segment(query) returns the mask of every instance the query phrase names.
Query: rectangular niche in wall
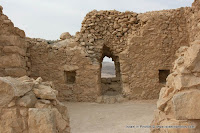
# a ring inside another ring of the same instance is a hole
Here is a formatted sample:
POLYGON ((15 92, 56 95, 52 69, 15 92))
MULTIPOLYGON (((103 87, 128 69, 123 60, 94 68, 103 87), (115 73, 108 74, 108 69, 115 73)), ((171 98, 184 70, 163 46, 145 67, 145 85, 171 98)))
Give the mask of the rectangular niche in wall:
POLYGON ((170 70, 159 70, 159 83, 161 83, 165 84, 166 82, 166 80, 169 74, 170 74, 170 70))
POLYGON ((67 84, 74 84, 76 80, 76 71, 64 71, 65 81, 67 84))

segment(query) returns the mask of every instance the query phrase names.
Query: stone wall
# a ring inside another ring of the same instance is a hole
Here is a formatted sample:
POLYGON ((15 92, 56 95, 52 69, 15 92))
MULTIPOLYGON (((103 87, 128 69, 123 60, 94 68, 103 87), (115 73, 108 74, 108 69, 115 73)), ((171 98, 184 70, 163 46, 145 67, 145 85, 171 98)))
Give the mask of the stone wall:
POLYGON ((102 85, 101 83, 102 95, 112 95, 110 96, 114 95, 118 95, 121 94, 122 89, 120 81, 121 80, 117 77, 113 77, 115 78, 102 78, 101 81, 102 85))
POLYGON ((99 74, 100 72, 99 65, 92 64, 91 60, 87 56, 85 52, 84 48, 80 47, 78 43, 71 40, 64 40, 50 45, 45 42, 41 42, 36 39, 26 39, 29 46, 28 51, 30 55, 30 60, 28 61, 31 67, 29 72, 31 77, 35 78, 40 76, 46 81, 53 81, 54 84, 59 93, 59 100, 66 101, 66 100, 71 101, 95 101, 99 93, 99 85, 100 81, 99 74), (72 82, 67 82, 70 77, 70 72, 75 73, 75 79, 74 83, 72 82))
POLYGON ((138 14, 133 12, 104 11, 97 11, 95 10, 87 14, 82 23, 81 31, 76 34, 76 41, 80 43, 82 47, 85 47, 86 51, 94 64, 100 64, 102 57, 107 56, 112 58, 117 57, 119 58, 120 70, 122 84, 123 90, 123 95, 132 99, 153 99, 158 97, 158 94, 163 84, 159 83, 159 70, 171 70, 173 61, 175 60, 175 51, 181 46, 187 46, 189 41, 189 36, 187 28, 186 15, 186 8, 182 8, 174 10, 166 10, 154 12, 150 12, 142 14, 138 14), (104 54, 104 47, 110 48, 110 54, 104 54))
POLYGON ((0 60, 2 60, 0 64, 0 76, 20 76, 27 75, 34 78, 41 77, 46 81, 52 81, 59 93, 59 100, 78 101, 95 101, 97 97, 102 95, 103 91, 101 81, 101 64, 104 56, 112 57, 119 66, 117 71, 122 89, 121 96, 131 99, 153 99, 157 98, 161 87, 165 86, 164 79, 161 81, 159 76, 167 73, 172 70, 172 64, 175 59, 175 51, 181 46, 188 46, 189 42, 196 39, 199 33, 197 29, 198 15, 198 6, 198 0, 191 7, 181 8, 172 10, 154 11, 141 14, 127 11, 125 12, 119 12, 114 10, 110 11, 92 11, 87 14, 83 21, 81 30, 73 36, 66 32, 61 35, 61 40, 55 41, 48 41, 37 39, 25 38, 24 32, 14 27, 11 21, 1 12, 1 17, 0 21, 4 28, 1 28, 3 34, 0 35, 0 49, 1 53, 0 60))
POLYGON ((2 6, 0 6, 0 76, 9 76, 18 77, 23 76, 27 74, 26 72, 28 68, 26 62, 28 59, 27 55, 26 57, 26 52, 27 46, 25 42, 25 32, 16 27, 14 27, 14 24, 9 20, 7 16, 3 14, 2 10, 3 10, 2 6))
POLYGON ((168 132, 177 133, 181 132, 190 133, 195 133, 200 132, 199 102, 197 102, 199 99, 199 91, 200 79, 199 75, 200 71, 199 72, 200 50, 200 40, 199 42, 200 36, 199 28, 200 22, 199 13, 200 7, 199 9, 200 1, 196 0, 193 4, 192 8, 187 8, 187 25, 189 33, 189 38, 190 42, 190 47, 182 47, 176 52, 177 58, 175 61, 172 73, 168 77, 166 86, 161 89, 159 99, 157 103, 157 109, 155 112, 155 117, 151 125, 155 127, 150 131, 153 133, 163 133, 168 132), (167 128, 165 126, 182 126, 182 128, 167 128), (159 128, 158 126, 164 126, 165 128, 159 128))
POLYGON ((36 77, 40 76, 45 80, 53 81, 59 93, 59 100, 82 101, 95 101, 98 96, 102 95, 103 90, 101 86, 101 63, 104 56, 112 57, 114 61, 119 64, 120 80, 122 88, 122 96, 131 99, 153 99, 157 98, 161 87, 165 85, 159 81, 160 72, 165 71, 170 71, 172 68, 172 64, 175 59, 175 51, 181 46, 187 46, 190 40, 190 36, 188 29, 189 25, 187 15, 188 17, 190 8, 180 8, 180 9, 149 12, 142 14, 138 14, 133 12, 103 11, 92 11, 87 14, 82 23, 81 31, 76 33, 74 37, 68 34, 65 38, 65 33, 61 35, 62 40, 52 44, 45 42, 38 41, 37 39, 26 39, 28 46, 28 51, 27 53, 30 57, 27 64, 29 64, 28 74, 32 77, 36 77), (67 77, 67 73, 75 73, 75 82, 71 84, 66 81, 67 77))
POLYGON ((69 133, 70 131, 68 113, 66 106, 65 106, 58 101, 56 97, 58 92, 53 89, 53 84, 50 82, 42 82, 42 78, 38 78, 35 80, 25 76, 24 77, 18 78, 4 77, 0 77, 0 121, 0 132, 3 133, 61 133, 69 133))
POLYGON ((159 81, 159 75, 161 75, 162 70, 171 71, 172 69, 172 64, 175 59, 175 53, 177 49, 181 46, 188 46, 189 37, 187 29, 185 8, 179 8, 181 9, 152 12, 147 13, 138 15, 139 25, 133 26, 135 27, 132 33, 129 37, 129 42, 128 40, 129 48, 127 54, 124 55, 123 59, 126 63, 120 63, 124 66, 122 68, 121 66, 122 72, 124 67, 127 69, 124 72, 128 78, 127 80, 131 97, 135 98, 150 99, 157 98, 160 91, 160 89, 163 85, 161 81, 159 81))
POLYGON ((167 85, 161 89, 160 95, 157 104, 157 108, 158 108, 155 112, 155 116, 154 120, 151 125, 156 127, 157 126, 187 126, 180 128, 156 128, 152 129, 152 133, 163 133, 168 132, 179 133, 177 132, 195 133, 200 132, 200 123, 199 106, 200 106, 198 102, 200 94, 199 88, 200 82, 199 72, 200 44, 199 40, 192 43, 191 47, 181 47, 177 52, 178 59, 176 60, 174 65, 173 72, 168 76, 167 81, 167 85))
POLYGON ((187 8, 187 26, 189 33, 189 38, 190 42, 192 42, 196 40, 199 40, 200 38, 200 31, 199 33, 200 27, 200 7, 199 9, 200 5, 200 1, 198 0, 194 0, 196 1, 192 4, 192 8, 187 8))

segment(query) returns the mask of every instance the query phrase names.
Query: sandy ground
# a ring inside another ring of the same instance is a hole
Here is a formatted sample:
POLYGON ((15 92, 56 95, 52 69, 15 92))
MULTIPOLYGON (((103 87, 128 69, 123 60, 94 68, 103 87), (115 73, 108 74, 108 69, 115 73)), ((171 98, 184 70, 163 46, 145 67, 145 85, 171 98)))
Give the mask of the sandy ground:
POLYGON ((71 132, 74 133, 149 133, 151 129, 147 128, 127 128, 127 126, 131 126, 150 125, 151 122, 153 118, 153 113, 156 108, 156 100, 152 100, 154 101, 131 101, 123 103, 108 104, 86 103, 65 103, 68 107, 70 119, 71 132))

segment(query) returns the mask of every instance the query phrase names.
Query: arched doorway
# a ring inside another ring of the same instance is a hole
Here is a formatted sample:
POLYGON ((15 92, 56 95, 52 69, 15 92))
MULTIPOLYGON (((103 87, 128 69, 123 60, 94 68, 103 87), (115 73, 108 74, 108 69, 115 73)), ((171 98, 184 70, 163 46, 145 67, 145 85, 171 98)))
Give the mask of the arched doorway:
POLYGON ((122 92, 121 78, 120 67, 119 59, 118 57, 113 55, 113 54, 108 47, 104 46, 101 60, 101 95, 106 95, 111 96, 120 95, 122 92))

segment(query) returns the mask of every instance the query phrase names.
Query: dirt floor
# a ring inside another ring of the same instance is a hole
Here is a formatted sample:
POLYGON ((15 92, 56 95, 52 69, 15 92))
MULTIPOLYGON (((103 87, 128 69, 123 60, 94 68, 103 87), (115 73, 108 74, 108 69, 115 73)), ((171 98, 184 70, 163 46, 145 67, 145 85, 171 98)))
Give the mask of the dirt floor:
POLYGON ((131 101, 123 103, 108 104, 86 103, 65 103, 68 107, 70 119, 71 132, 74 133, 149 133, 151 129, 147 128, 129 128, 126 126, 138 126, 142 125, 146 126, 150 125, 151 122, 153 118, 153 113, 156 108, 156 100, 153 100, 149 101, 131 101))

